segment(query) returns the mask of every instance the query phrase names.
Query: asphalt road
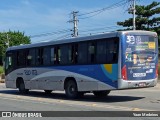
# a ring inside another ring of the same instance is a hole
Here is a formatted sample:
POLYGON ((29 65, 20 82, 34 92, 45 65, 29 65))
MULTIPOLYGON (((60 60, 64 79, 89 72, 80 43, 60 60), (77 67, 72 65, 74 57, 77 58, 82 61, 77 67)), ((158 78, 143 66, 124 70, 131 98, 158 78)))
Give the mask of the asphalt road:
MULTIPOLYGON (((139 89, 122 90, 114 91, 111 92, 108 97, 102 99, 95 98, 93 94, 86 94, 83 98, 75 100, 71 100, 67 99, 64 93, 65 92, 62 92, 56 91, 49 95, 47 95, 42 91, 30 91, 30 93, 26 95, 23 95, 19 94, 18 90, 5 88, 5 85, 2 83, 0 83, 0 111, 127 111, 160 111, 160 84, 158 83, 156 87, 139 89)), ((135 120, 140 118, 138 118, 132 117, 134 118, 120 118, 120 117, 117 119, 126 119, 126 120, 130 119, 134 119, 135 120)), ((144 120, 146 119, 148 120, 153 118, 150 117, 146 117, 148 118, 141 117, 140 119, 144 120)), ((102 119, 106 120, 106 118, 101 117, 97 119, 102 119)), ((111 119, 115 120, 118 118, 116 117, 112 118, 108 118, 111 119)), ((67 119, 72 119, 74 120, 76 118, 64 118, 67 119)), ((65 119, 59 117, 58 120, 65 119)), ((79 117, 79 120, 84 119, 79 117)), ((154 119, 160 119, 156 117, 155 117, 154 119)), ((96 119, 98 118, 92 118, 92 120, 96 119)), ((49 119, 54 119, 52 118, 46 118, 49 119)), ((91 118, 86 118, 89 119, 91 118)))

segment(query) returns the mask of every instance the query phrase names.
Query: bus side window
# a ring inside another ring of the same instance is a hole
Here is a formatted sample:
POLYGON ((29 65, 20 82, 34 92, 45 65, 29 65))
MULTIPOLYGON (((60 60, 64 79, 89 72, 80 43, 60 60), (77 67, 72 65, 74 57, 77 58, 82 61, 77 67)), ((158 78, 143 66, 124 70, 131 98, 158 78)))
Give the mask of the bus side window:
POLYGON ((68 51, 68 64, 74 64, 75 63, 74 56, 74 45, 69 45, 68 48, 69 46, 68 51))
POLYGON ((106 43, 107 41, 106 46, 107 44, 106 49, 106 57, 107 55, 106 61, 107 63, 111 63, 113 60, 113 50, 114 52, 113 48, 114 50, 113 41, 107 40, 106 43))
POLYGON ((112 40, 108 40, 107 43, 107 45, 106 49, 107 47, 107 52, 106 56, 108 56, 106 62, 109 63, 113 63, 111 64, 116 63, 117 63, 118 59, 118 49, 117 51, 118 47, 118 40, 110 39, 112 40))
MULTIPOLYGON (((60 48, 59 47, 54 47, 54 64, 59 64, 59 60, 60 60, 60 48)), ((53 50, 53 49, 52 49, 53 50)), ((53 52, 53 51, 52 51, 53 52)), ((52 63, 53 64, 53 63, 52 63)))
POLYGON ((57 61, 56 59, 58 65, 59 63, 60 65, 61 57, 61 51, 60 47, 57 47, 57 57, 56 55, 57 61))
POLYGON ((74 58, 73 56, 74 60, 74 63, 77 64, 78 60, 78 44, 75 44, 74 47, 74 56, 73 54, 74 58))
POLYGON ((74 46, 66 44, 67 45, 63 45, 60 47, 61 51, 61 56, 62 54, 60 64, 65 64, 65 65, 74 63, 73 58, 74 46))
POLYGON ((119 40, 114 40, 114 51, 113 60, 116 64, 118 61, 118 54, 119 44, 119 40))
POLYGON ((97 41, 97 50, 96 55, 97 53, 96 58, 97 63, 102 63, 100 64, 105 63, 106 63, 106 57, 110 57, 108 56, 106 56, 106 48, 107 50, 106 45, 106 41, 104 40, 101 40, 97 41))
POLYGON ((51 59, 50 57, 51 64, 55 64, 55 49, 53 48, 50 49, 50 53, 51 59))
POLYGON ((88 48, 86 47, 88 47, 87 42, 80 42, 78 45, 78 64, 86 64, 87 62, 87 52, 88 48))
POLYGON ((60 64, 68 64, 69 62, 69 56, 68 58, 69 52, 69 46, 67 45, 63 45, 59 48, 61 49, 60 53, 61 51, 60 56, 61 54, 60 59, 61 59, 60 64))
POLYGON ((42 65, 43 63, 43 56, 42 58, 43 52, 43 48, 39 48, 37 49, 36 50, 36 65, 42 65))
POLYGON ((26 61, 25 58, 25 54, 26 54, 24 50, 21 50, 17 51, 17 66, 20 67, 24 67, 26 63, 24 62, 26 61))
POLYGON ((50 63, 50 53, 51 55, 50 51, 51 52, 49 47, 45 47, 43 50, 42 59, 43 57, 43 65, 49 65, 50 63))
POLYGON ((88 63, 95 63, 96 57, 95 59, 96 55, 96 43, 94 42, 89 42, 88 47, 88 63))
POLYGON ((55 46, 54 51, 54 64, 57 64, 58 56, 57 46, 56 48, 55 46))
POLYGON ((26 58, 27 57, 26 59, 27 61, 27 65, 30 66, 34 66, 35 64, 35 49, 29 49, 31 50, 27 50, 26 58))

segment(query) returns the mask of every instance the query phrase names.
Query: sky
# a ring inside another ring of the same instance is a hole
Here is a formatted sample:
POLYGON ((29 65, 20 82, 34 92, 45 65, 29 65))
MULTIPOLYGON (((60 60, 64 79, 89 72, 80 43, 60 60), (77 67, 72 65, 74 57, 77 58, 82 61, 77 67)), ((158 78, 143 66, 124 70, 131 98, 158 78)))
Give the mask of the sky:
MULTIPOLYGON (((31 42, 34 43, 42 41, 47 41, 70 37, 72 32, 71 29, 73 29, 73 23, 69 23, 68 21, 71 20, 72 16, 70 13, 73 11, 78 11, 78 15, 98 10, 112 5, 123 0, 1 0, 0 7, 0 32, 6 32, 10 30, 13 31, 17 31, 24 32, 26 36, 31 36, 31 42), (33 37, 36 35, 42 35, 42 36, 37 37, 33 37), (54 34, 57 33, 59 34, 54 34)), ((78 26, 79 36, 83 36, 88 34, 90 33, 94 33, 112 31, 122 27, 116 25, 117 20, 118 21, 123 21, 133 16, 127 13, 128 6, 129 8, 130 3, 126 4, 109 10, 106 10, 92 17, 87 18, 85 17, 92 16, 93 14, 81 16, 78 16, 79 22, 78 21, 78 26), (86 19, 81 19, 81 18, 85 18, 86 19)), ((146 5, 150 4, 153 0, 137 0, 136 4, 142 5, 146 5)), ((154 0, 158 2, 160 1, 160 0, 154 0)))

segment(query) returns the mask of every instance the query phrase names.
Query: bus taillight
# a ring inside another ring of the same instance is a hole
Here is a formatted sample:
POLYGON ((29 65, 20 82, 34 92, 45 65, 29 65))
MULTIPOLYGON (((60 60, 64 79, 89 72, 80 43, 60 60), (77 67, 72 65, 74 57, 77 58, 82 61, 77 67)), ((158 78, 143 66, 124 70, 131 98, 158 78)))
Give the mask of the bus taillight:
POLYGON ((121 76, 122 74, 122 79, 125 80, 127 80, 127 72, 126 65, 124 65, 122 69, 121 76))
POLYGON ((158 63, 156 66, 156 76, 158 79, 158 63))

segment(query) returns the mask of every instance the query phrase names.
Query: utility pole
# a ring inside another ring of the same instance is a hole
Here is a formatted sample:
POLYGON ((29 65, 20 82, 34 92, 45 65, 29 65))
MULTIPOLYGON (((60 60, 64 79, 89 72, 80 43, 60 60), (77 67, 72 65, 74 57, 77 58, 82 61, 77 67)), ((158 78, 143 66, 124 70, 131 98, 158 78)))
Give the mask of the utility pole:
POLYGON ((6 37, 7 37, 7 42, 6 43, 8 49, 9 47, 9 38, 8 33, 6 37))
POLYGON ((135 7, 136 3, 136 0, 128 0, 132 2, 132 4, 129 9, 130 10, 128 11, 133 13, 133 30, 136 30, 136 26, 135 15, 136 11, 135 7))
POLYGON ((77 37, 78 35, 78 22, 77 15, 78 11, 73 11, 71 14, 73 15, 73 19, 68 22, 73 23, 74 26, 72 31, 73 31, 72 37, 77 37))
POLYGON ((136 9, 135 8, 136 1, 134 0, 133 1, 133 30, 137 30, 136 29, 135 16, 136 9))

